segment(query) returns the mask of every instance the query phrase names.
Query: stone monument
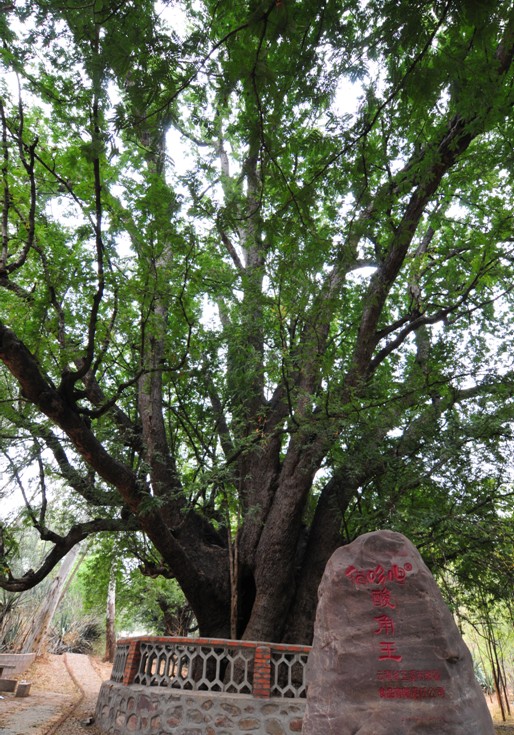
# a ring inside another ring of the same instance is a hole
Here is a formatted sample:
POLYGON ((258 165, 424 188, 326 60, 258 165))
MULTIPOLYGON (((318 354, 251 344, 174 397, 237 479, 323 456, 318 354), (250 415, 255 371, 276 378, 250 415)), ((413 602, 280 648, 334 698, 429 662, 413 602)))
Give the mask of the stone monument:
POLYGON ((361 536, 348 546, 338 549, 329 560, 319 590, 319 599, 312 652, 309 657, 307 677, 308 693, 302 735, 494 735, 493 725, 483 693, 475 679, 471 656, 430 572, 413 544, 401 534, 389 531, 378 531, 361 536))

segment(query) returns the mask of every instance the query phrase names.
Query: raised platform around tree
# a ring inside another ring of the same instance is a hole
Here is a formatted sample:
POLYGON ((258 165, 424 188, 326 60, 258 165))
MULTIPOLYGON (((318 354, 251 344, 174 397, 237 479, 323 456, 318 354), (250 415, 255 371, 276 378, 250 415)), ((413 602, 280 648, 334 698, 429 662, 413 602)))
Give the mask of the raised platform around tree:
POLYGON ((286 735, 301 732, 305 703, 305 668, 310 647, 215 639, 163 638, 146 637, 119 640, 111 680, 102 685, 96 708, 96 723, 107 735, 128 735, 133 732, 148 735, 168 733, 175 735, 230 735, 248 731, 255 735, 286 735))

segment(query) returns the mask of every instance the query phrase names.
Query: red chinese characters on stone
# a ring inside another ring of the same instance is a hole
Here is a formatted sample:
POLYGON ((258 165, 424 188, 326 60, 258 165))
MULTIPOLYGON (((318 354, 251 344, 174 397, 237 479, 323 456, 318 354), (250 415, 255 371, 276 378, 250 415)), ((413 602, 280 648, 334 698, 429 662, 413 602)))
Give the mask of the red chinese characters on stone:
MULTIPOLYGON (((387 610, 396 610, 396 604, 386 584, 391 583, 403 584, 407 575, 413 568, 411 562, 406 562, 403 567, 396 564, 387 569, 379 563, 372 569, 363 570, 351 565, 346 568, 345 575, 353 582, 356 587, 367 585, 375 586, 370 591, 372 607, 387 610)), ((379 640, 378 661, 389 661, 400 663, 403 657, 396 649, 396 642, 392 640, 379 640)), ((394 619, 385 613, 374 617, 377 626, 373 634, 394 639, 395 633, 394 619)))
POLYGON ((383 633, 386 635, 394 635, 394 622, 392 618, 384 614, 385 615, 376 616, 374 621, 377 621, 377 628, 374 632, 377 634, 383 633))
MULTIPOLYGON (((403 567, 393 563, 389 569, 378 563, 373 569, 359 569, 350 564, 345 570, 345 575, 357 587, 368 586, 372 607, 384 612, 374 615, 375 626, 372 633, 378 638, 378 661, 399 664, 404 660, 401 651, 397 650, 395 620, 391 616, 397 608, 397 603, 388 586, 392 583, 403 585, 408 574, 414 569, 410 562, 406 562, 403 567)), ((429 669, 383 669, 376 672, 376 681, 384 683, 399 683, 440 682, 440 671, 429 669)), ((445 696, 445 688, 438 686, 397 686, 382 686, 378 689, 380 698, 389 699, 423 699, 440 698, 445 696)))
POLYGON ((379 694, 381 698, 394 699, 416 699, 439 698, 445 697, 445 691, 443 687, 383 687, 379 689, 379 694))
MULTIPOLYGON (((376 608, 382 608, 394 610, 396 608, 396 604, 391 596, 390 590, 383 586, 382 588, 370 590, 372 606, 376 608)), ((387 661, 402 662, 402 656, 396 649, 396 643, 390 640, 378 642, 380 647, 378 661, 387 661)), ((377 624, 373 634, 394 637, 395 633, 395 629, 394 620, 386 613, 373 617, 377 624)))
POLYGON ((384 585, 389 582, 396 582, 402 584, 405 580, 407 575, 413 568, 411 562, 406 562, 403 567, 393 564, 389 569, 385 569, 382 565, 378 564, 374 569, 360 570, 352 565, 348 566, 345 571, 346 576, 350 578, 356 586, 369 584, 384 585))
POLYGON ((384 669, 377 671, 376 677, 378 681, 407 681, 411 682, 418 681, 440 681, 441 677, 441 671, 429 669, 424 670, 412 669, 405 669, 401 670, 395 669, 384 669))
POLYGON ((378 607, 395 609, 396 605, 391 597, 390 591, 386 587, 381 589, 371 590, 372 603, 374 607, 378 607))
POLYGON ((380 655, 378 658, 379 661, 385 661, 389 660, 391 661, 402 662, 402 657, 396 650, 396 646, 395 642, 389 641, 380 641, 380 655))

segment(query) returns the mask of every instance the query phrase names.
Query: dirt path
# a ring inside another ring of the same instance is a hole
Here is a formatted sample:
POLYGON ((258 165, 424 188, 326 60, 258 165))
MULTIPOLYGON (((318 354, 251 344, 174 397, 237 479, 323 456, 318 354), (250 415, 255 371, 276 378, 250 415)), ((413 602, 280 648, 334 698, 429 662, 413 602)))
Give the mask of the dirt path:
POLYGON ((84 728, 83 722, 93 715, 97 697, 102 681, 109 678, 111 666, 99 662, 84 655, 67 653, 62 656, 48 655, 37 660, 21 678, 31 682, 30 696, 23 698, 17 698, 12 694, 5 694, 0 703, 0 732, 4 735, 82 735, 102 735, 94 726, 84 728))

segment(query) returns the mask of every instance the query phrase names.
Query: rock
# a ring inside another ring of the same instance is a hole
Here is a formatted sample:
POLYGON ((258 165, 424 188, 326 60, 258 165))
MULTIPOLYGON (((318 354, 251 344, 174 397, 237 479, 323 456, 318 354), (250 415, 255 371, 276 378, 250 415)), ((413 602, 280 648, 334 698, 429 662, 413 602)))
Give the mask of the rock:
POLYGON ((474 676, 471 656, 430 572, 413 544, 401 534, 389 531, 379 531, 361 536, 348 546, 338 549, 329 561, 319 589, 319 600, 312 651, 309 657, 307 676, 308 692, 302 735, 471 735, 494 735, 493 724, 482 692, 474 676))

